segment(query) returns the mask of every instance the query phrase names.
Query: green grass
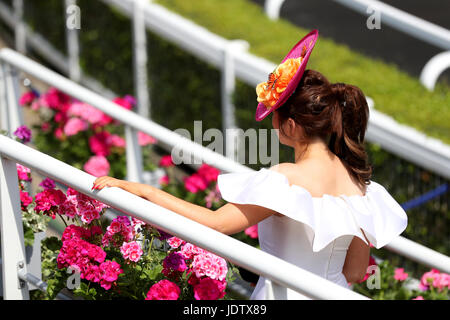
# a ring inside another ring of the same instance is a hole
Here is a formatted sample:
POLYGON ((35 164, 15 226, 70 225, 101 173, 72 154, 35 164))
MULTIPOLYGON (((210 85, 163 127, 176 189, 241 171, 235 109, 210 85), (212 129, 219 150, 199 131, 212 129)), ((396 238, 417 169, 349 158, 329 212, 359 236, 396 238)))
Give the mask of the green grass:
MULTIPOLYGON (((450 145, 450 87, 445 84, 438 84, 434 92, 429 92, 420 84, 419 80, 400 70, 394 65, 370 58, 351 50, 347 46, 339 44, 328 38, 320 37, 309 61, 308 68, 320 71, 332 82, 343 82, 355 85, 361 88, 366 95, 374 99, 376 109, 391 116, 400 123, 409 125, 430 136, 440 139, 450 145)), ((266 17, 261 7, 246 0, 156 0, 156 2, 221 36, 228 39, 244 39, 250 43, 250 52, 274 62, 279 63, 292 46, 309 31, 284 20, 272 21, 266 17)))

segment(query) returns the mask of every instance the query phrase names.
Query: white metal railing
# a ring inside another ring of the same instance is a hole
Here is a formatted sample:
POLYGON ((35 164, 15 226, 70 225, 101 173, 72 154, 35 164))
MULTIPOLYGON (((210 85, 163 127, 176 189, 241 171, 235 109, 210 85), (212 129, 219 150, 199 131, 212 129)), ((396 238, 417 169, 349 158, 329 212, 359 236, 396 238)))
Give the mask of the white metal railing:
POLYGON ((49 156, 4 136, 0 135, 0 165, 1 225, 4 295, 4 299, 28 299, 27 282, 20 284, 20 279, 28 281, 24 252, 24 246, 16 162, 20 163, 68 186, 92 197, 124 213, 156 226, 165 231, 219 255, 231 262, 263 276, 273 281, 271 294, 275 299, 278 293, 286 287, 316 299, 368 299, 363 296, 285 261, 214 230, 118 188, 109 188, 99 191, 90 191, 95 177, 49 156))
MULTIPOLYGON (((245 45, 240 45, 238 51, 233 44, 236 40, 230 41, 217 35, 174 13, 157 4, 146 2, 137 4, 134 0, 100 0, 114 7, 123 14, 139 22, 133 24, 133 51, 138 48, 147 49, 142 43, 143 25, 139 17, 135 17, 136 12, 143 14, 145 27, 162 37, 174 43, 200 59, 222 70, 222 91, 223 129, 231 128, 235 125, 234 106, 229 98, 234 89, 234 77, 239 78, 249 85, 254 85, 266 79, 268 73, 274 69, 275 64, 267 60, 248 53, 245 45), (136 3, 142 10, 135 10, 136 3)), ((384 149, 422 167, 438 174, 446 178, 450 178, 450 147, 437 139, 431 138, 410 127, 398 123, 391 118, 372 108, 366 138, 370 142, 377 143, 384 149)), ((72 74, 69 67, 69 61, 51 47, 49 43, 26 27, 26 33, 25 40, 43 55, 48 58, 50 63, 56 63, 58 68, 67 74, 72 74)), ((134 70, 135 80, 136 86, 137 100, 146 103, 145 90, 141 89, 145 81, 141 73, 145 70, 143 66, 146 54, 140 58, 135 58, 134 70)), ((13 11, 0 1, 0 17, 14 29, 21 21, 13 18, 13 11)), ((81 82, 90 88, 105 95, 111 96, 111 92, 107 91, 94 81, 82 75, 81 82)), ((370 107, 375 103, 367 97, 370 107)), ((143 114, 142 108, 138 107, 139 113, 143 114)))
POLYGON ((431 91, 433 91, 436 83, 439 77, 446 69, 450 68, 450 51, 446 51, 438 54, 429 60, 426 64, 422 70, 420 77, 420 81, 425 87, 431 91))
MULTIPOLYGON (((364 15, 370 15, 375 12, 379 14, 383 23, 392 27, 413 37, 445 50, 450 50, 450 30, 437 25, 389 5, 381 1, 373 0, 333 0, 336 2, 364 15)), ((279 19, 281 7, 286 0, 266 0, 264 3, 264 8, 267 15, 270 19, 275 20, 279 19)), ((434 89, 434 84, 440 75, 448 66, 444 68, 440 67, 437 63, 434 64, 432 80, 423 76, 420 77, 421 83, 431 91, 434 89)), ((430 60, 424 68, 422 74, 430 70, 424 70, 432 61, 430 60)), ((447 59, 445 63, 449 64, 447 59)))
MULTIPOLYGON (((141 131, 154 137, 171 148, 175 148, 215 167, 224 172, 246 172, 254 169, 252 169, 228 158, 196 143, 131 111, 125 109, 119 106, 105 98, 54 72, 10 49, 2 49, 0 52, 0 63, 7 64, 24 71, 74 97, 89 104, 115 119, 123 123, 131 129, 129 130, 141 131)), ((443 271, 450 273, 450 259, 444 255, 413 242, 402 237, 398 237, 386 246, 387 249, 408 257, 412 260, 443 271)), ((134 160, 130 166, 136 165, 134 160)), ((400 144, 397 148, 404 148, 400 144)), ((447 160, 447 167, 449 167, 449 161, 447 160)), ((139 158, 134 154, 134 159, 139 158)), ((0 100, 0 108, 2 105, 0 100)), ((16 102, 13 106, 17 106, 16 102)))

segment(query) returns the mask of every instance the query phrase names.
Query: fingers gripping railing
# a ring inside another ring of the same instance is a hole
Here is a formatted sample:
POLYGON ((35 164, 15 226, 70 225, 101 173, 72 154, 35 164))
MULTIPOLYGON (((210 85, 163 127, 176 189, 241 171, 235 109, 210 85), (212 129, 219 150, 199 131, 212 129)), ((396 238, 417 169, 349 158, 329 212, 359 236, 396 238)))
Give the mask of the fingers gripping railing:
MULTIPOLYGON (((109 188, 93 193, 91 189, 95 177, 4 136, 0 135, 1 179, 1 221, 3 265, 5 286, 5 299, 27 299, 26 282, 21 288, 17 269, 24 258, 23 233, 20 216, 20 204, 15 161, 20 163, 92 197, 122 212, 154 225, 167 232, 215 253, 236 264, 274 281, 273 297, 277 297, 282 287, 290 288, 312 298, 319 299, 368 299, 363 296, 262 251, 177 214, 118 188, 109 188)), ((21 278, 27 279, 24 275, 25 271, 20 271, 21 278)))

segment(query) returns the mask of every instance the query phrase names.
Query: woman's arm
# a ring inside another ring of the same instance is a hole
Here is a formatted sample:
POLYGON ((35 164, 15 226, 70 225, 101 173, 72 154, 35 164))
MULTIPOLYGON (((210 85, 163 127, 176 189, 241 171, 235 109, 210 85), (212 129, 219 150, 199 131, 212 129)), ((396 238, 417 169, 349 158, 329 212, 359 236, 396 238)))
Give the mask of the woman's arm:
POLYGON ((369 264, 370 248, 367 244, 358 237, 355 236, 349 246, 346 257, 342 272, 348 282, 352 283, 357 282, 363 279, 366 274, 368 265, 369 264))
POLYGON ((163 207, 204 225, 226 234, 233 234, 241 231, 263 220, 276 212, 266 208, 254 205, 228 203, 215 211, 189 202, 176 197, 164 191, 149 185, 126 181, 104 176, 95 180, 93 189, 101 189, 105 187, 118 187, 163 207))

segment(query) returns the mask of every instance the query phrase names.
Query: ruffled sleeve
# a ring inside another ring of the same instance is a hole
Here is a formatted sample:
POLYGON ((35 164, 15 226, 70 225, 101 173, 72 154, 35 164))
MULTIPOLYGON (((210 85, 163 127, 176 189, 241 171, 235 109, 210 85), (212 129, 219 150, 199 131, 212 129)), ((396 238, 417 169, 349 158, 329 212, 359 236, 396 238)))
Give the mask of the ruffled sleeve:
POLYGON ((404 210, 382 186, 372 180, 364 196, 338 196, 324 195, 320 197, 314 197, 305 189, 296 185, 290 185, 286 176, 274 170, 263 168, 258 171, 222 174, 218 176, 218 187, 224 200, 232 203, 257 205, 271 209, 292 219, 308 225, 313 231, 312 248, 314 252, 320 251, 336 238, 346 235, 354 235, 366 242, 365 235, 372 245, 380 249, 405 230, 407 223, 407 216, 404 210), (360 230, 364 231, 364 236, 360 230))

